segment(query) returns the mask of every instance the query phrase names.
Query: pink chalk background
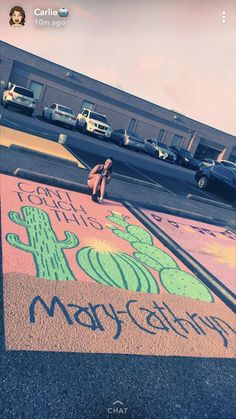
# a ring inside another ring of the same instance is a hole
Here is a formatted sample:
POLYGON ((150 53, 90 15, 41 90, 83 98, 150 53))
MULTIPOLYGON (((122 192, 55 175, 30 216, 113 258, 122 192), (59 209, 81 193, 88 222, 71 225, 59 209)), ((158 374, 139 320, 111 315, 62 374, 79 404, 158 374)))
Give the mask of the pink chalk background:
MULTIPOLYGON (((6 273, 14 272, 31 275, 36 275, 36 270, 32 254, 10 245, 6 240, 6 233, 14 233, 18 235, 21 242, 28 244, 28 240, 26 228, 11 221, 8 215, 9 211, 17 211, 22 217, 21 208, 26 205, 37 207, 47 212, 50 218, 51 224, 59 240, 65 240, 65 231, 73 232, 79 238, 79 245, 71 249, 65 249, 64 252, 73 273, 77 280, 84 282, 95 283, 78 265, 76 261, 76 254, 79 249, 85 246, 90 245, 92 240, 100 240, 107 243, 111 248, 111 253, 113 250, 133 255, 133 248, 129 242, 121 239, 114 234, 106 225, 115 225, 105 217, 111 215, 113 211, 121 214, 127 217, 127 221, 138 226, 143 227, 143 225, 121 204, 110 201, 105 201, 105 205, 101 206, 91 201, 91 197, 77 192, 69 191, 72 203, 77 209, 81 205, 86 212, 87 216, 82 212, 77 212, 76 216, 79 220, 79 213, 83 216, 86 221, 87 217, 93 217, 103 226, 103 230, 98 230, 90 226, 88 222, 88 228, 82 222, 80 226, 76 222, 68 223, 64 220, 59 222, 53 210, 49 207, 45 205, 34 205, 30 203, 24 197, 24 202, 20 202, 17 191, 19 191, 18 182, 23 182, 22 188, 30 192, 36 190, 37 187, 48 188, 52 191, 59 191, 64 194, 65 190, 30 181, 4 175, 1 175, 1 179, 2 189, 1 193, 2 199, 2 226, 3 248, 3 272, 6 273)), ((154 244, 172 257, 183 271, 192 272, 155 237, 153 236, 154 244)), ((157 272, 149 268, 158 284, 160 287, 160 280, 157 272)), ((161 285, 160 292, 166 294, 167 292, 161 285)), ((67 216, 71 218, 71 211, 66 211, 67 216)), ((48 202, 52 207, 52 201, 48 198, 48 202)), ((219 299, 212 293, 216 302, 219 299)), ((69 202, 68 198, 65 198, 65 202, 69 202)), ((45 197, 43 194, 39 196, 45 197)))
POLYGON ((149 210, 143 210, 146 216, 172 238, 177 243, 220 281, 225 286, 234 293, 236 293, 236 233, 223 227, 221 227, 183 218, 149 210))
MULTIPOLYGON (((158 273, 150 269, 160 288, 160 295, 132 291, 101 285, 92 280, 76 263, 76 253, 81 247, 89 245, 88 241, 99 240, 105 242, 112 251, 120 251, 132 255, 133 249, 129 242, 121 239, 112 233, 106 224, 115 224, 105 218, 113 211, 125 215, 130 223, 143 227, 141 223, 122 205, 111 201, 105 201, 104 207, 93 203, 90 196, 74 192, 69 192, 73 204, 77 209, 81 205, 86 213, 77 211, 77 217, 82 214, 87 223, 87 217, 93 217, 103 226, 103 230, 98 230, 88 225, 58 221, 52 207, 52 202, 47 201, 51 206, 41 205, 37 207, 47 212, 58 240, 65 239, 64 231, 70 231, 77 235, 80 242, 76 248, 63 250, 76 280, 60 281, 36 278, 36 270, 32 254, 10 245, 6 240, 6 233, 14 233, 18 235, 21 242, 28 244, 29 240, 24 226, 19 225, 10 220, 8 215, 9 211, 17 211, 21 216, 21 208, 26 205, 31 206, 25 199, 21 203, 17 193, 19 181, 24 182, 24 190, 33 191, 38 187, 48 188, 53 192, 58 191, 65 197, 65 190, 13 177, 1 175, 2 221, 2 227, 4 294, 4 317, 5 345, 7 350, 63 351, 72 352, 111 353, 174 356, 211 357, 231 358, 235 356, 235 338, 230 336, 229 345, 226 349, 220 342, 220 338, 209 328, 209 336, 189 335, 188 339, 183 340, 170 333, 158 336, 144 335, 142 331, 126 323, 124 327, 124 335, 116 342, 110 335, 111 325, 108 318, 105 318, 105 327, 109 332, 96 334, 88 328, 82 328, 78 325, 66 325, 61 315, 56 314, 53 319, 48 319, 43 310, 37 310, 37 321, 33 325, 29 321, 29 307, 35 295, 39 295, 47 301, 57 294, 63 302, 87 306, 88 302, 106 304, 112 303, 117 309, 122 310, 129 299, 139 300, 142 307, 152 304, 153 298, 157 298, 161 301, 171 306, 180 316, 184 315, 184 311, 195 312, 202 316, 214 315, 233 326, 235 318, 232 312, 220 299, 212 293, 214 297, 214 304, 168 293, 160 283, 158 273)), ((182 270, 189 272, 186 266, 163 245, 157 238, 153 237, 154 244, 167 253, 176 261, 182 270)), ((141 311, 137 316, 138 321, 142 322, 141 311)), ((69 200, 65 198, 64 206, 68 205, 69 200)), ((71 211, 67 211, 67 216, 71 218, 71 211)))

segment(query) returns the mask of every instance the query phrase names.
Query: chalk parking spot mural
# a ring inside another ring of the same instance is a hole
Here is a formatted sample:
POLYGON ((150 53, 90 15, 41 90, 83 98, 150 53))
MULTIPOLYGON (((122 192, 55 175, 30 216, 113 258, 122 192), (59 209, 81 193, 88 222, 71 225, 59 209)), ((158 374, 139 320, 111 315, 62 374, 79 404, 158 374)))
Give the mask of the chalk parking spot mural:
POLYGON ((156 238, 121 204, 110 202, 103 206, 92 204, 90 196, 2 175, 2 214, 5 342, 7 349, 113 353, 136 354, 233 357, 235 345, 234 317, 231 311, 175 256, 156 238))
POLYGON ((236 233, 229 229, 179 217, 148 210, 142 210, 149 219, 167 234, 179 245, 199 262, 203 266, 210 272, 227 288, 236 295, 236 233))

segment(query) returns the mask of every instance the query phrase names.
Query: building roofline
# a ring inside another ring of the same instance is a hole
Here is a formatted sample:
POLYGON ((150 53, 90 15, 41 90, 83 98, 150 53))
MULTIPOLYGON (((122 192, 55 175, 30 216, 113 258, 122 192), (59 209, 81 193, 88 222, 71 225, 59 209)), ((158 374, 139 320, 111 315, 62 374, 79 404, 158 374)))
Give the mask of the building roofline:
POLYGON ((118 88, 99 80, 93 78, 77 71, 64 66, 53 61, 51 61, 43 57, 37 55, 31 52, 15 46, 4 41, 0 40, 0 44, 4 44, 9 47, 12 48, 19 50, 32 56, 38 58, 47 62, 58 66, 68 71, 76 73, 86 78, 94 81, 117 91, 119 91, 128 95, 134 98, 138 99, 158 108, 159 108, 170 113, 180 115, 181 117, 193 122, 214 130, 220 133, 222 133, 235 139, 236 139, 236 136, 227 132, 223 131, 218 128, 212 126, 202 122, 194 119, 188 116, 184 115, 177 111, 169 109, 150 101, 118 88))

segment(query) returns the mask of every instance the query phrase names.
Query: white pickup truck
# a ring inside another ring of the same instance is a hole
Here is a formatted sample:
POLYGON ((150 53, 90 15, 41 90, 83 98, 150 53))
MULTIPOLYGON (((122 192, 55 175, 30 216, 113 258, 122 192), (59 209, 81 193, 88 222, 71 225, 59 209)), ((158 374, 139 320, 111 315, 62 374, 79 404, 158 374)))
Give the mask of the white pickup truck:
POLYGON ((94 111, 89 109, 83 108, 79 114, 77 115, 76 128, 79 130, 83 131, 85 133, 91 133, 97 136, 101 137, 105 139, 109 139, 110 138, 112 133, 112 129, 111 125, 108 120, 108 119, 105 115, 95 112, 94 111))

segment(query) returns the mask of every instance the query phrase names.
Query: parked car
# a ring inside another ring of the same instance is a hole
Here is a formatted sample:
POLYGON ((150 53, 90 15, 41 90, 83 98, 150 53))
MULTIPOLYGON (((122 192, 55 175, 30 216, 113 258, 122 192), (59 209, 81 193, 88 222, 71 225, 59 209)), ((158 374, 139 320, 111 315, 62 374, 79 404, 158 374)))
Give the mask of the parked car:
POLYGON ((120 146, 125 147, 129 147, 137 151, 143 151, 145 142, 144 141, 136 132, 128 130, 122 129, 117 129, 119 130, 114 130, 112 134, 112 141, 119 145, 120 146))
POLYGON ((173 164, 176 163, 177 159, 177 157, 174 151, 170 149, 171 148, 167 145, 159 141, 157 141, 157 145, 167 153, 167 157, 166 157, 165 161, 167 161, 173 164))
POLYGON ((159 146, 157 140, 153 139, 147 139, 146 141, 145 139, 144 151, 148 154, 155 157, 156 158, 160 159, 165 160, 168 158, 168 154, 166 150, 162 147, 159 146))
POLYGON ((59 122, 63 124, 64 125, 71 127, 75 127, 76 121, 76 116, 73 110, 69 108, 59 104, 54 103, 54 104, 44 107, 42 114, 42 117, 50 121, 51 122, 59 122))
POLYGON ((199 167, 200 161, 194 158, 192 154, 187 150, 183 148, 179 148, 175 146, 170 146, 171 150, 173 150, 177 156, 177 160, 176 163, 184 167, 189 168, 193 170, 197 170, 199 167))
POLYGON ((36 104, 35 100, 34 93, 33 91, 27 88, 18 85, 12 84, 11 84, 9 89, 5 89, 2 96, 2 104, 5 109, 9 106, 11 106, 20 109, 25 113, 31 116, 33 114, 36 104))
POLYGON ((208 167, 214 165, 215 165, 215 161, 212 159, 208 158, 204 158, 204 159, 200 161, 199 166, 200 167, 208 167))
POLYGON ((98 136, 103 138, 104 139, 108 139, 111 137, 112 131, 112 127, 107 118, 106 115, 101 114, 93 111, 89 109, 83 108, 79 114, 77 115, 76 128, 79 130, 83 131, 85 133, 90 133, 98 136))
POLYGON ((228 167, 236 168, 236 163, 229 161, 226 160, 216 161, 212 159, 207 158, 200 161, 199 167, 205 166, 206 167, 213 165, 218 165, 220 164, 225 166, 228 167))
POLYGON ((225 160, 221 160, 219 163, 227 167, 235 168, 236 170, 236 163, 229 161, 225 160))
POLYGON ((207 167, 202 167, 196 172, 195 177, 197 184, 200 189, 208 190, 212 190, 221 195, 225 195, 232 200, 236 201, 236 168, 227 167, 220 164, 218 165, 214 165, 207 167))

